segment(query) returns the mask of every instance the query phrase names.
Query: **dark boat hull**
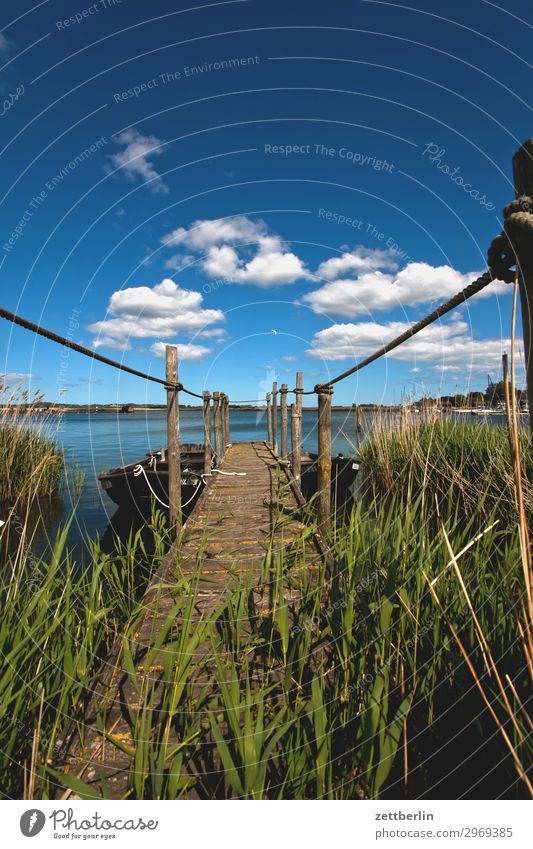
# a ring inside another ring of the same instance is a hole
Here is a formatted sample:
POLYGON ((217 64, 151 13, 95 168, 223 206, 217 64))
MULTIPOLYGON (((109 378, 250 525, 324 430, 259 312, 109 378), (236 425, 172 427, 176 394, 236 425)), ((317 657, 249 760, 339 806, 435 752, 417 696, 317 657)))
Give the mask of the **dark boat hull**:
MULTIPOLYGON (((168 463, 163 459, 160 452, 156 452, 135 463, 113 469, 99 475, 100 484, 109 497, 120 507, 136 507, 144 512, 150 511, 151 500, 155 500, 159 507, 168 507, 168 463)), ((198 444, 188 445, 181 446, 181 479, 182 505, 202 490, 202 476, 204 460, 203 446, 198 444)))
MULTIPOLYGON (((109 497, 120 507, 136 507, 144 512, 149 511, 153 498, 159 506, 168 506, 168 463, 161 458, 161 452, 149 455, 141 461, 108 471, 99 476, 99 481, 109 497), (143 470, 139 474, 139 466, 143 470)), ((203 487, 201 476, 204 462, 203 446, 198 444, 181 446, 181 460, 182 476, 181 480, 182 504, 195 501, 195 495, 200 493, 203 487)), ((332 458, 332 500, 337 507, 348 503, 352 496, 358 465, 353 459, 340 456, 332 458)), ((307 500, 317 491, 317 454, 303 453, 302 460, 301 490, 307 500)))

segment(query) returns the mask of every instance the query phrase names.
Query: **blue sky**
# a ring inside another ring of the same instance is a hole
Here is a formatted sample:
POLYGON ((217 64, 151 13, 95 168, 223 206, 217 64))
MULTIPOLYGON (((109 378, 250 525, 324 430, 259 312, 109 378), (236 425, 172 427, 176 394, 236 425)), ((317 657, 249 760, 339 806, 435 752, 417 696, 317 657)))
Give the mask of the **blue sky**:
MULTIPOLYGON (((279 3, 256 0, 195 5, 128 0, 22 2, 1 9, 1 305, 141 370, 164 374, 164 344, 179 344, 181 382, 196 391, 221 389, 235 399, 260 398, 274 379, 293 386, 295 370, 303 370, 306 389, 348 367, 463 286, 485 268, 485 250, 501 227, 501 209, 513 196, 511 160, 520 143, 532 134, 530 49, 533 16, 522 2, 419 2, 417 6, 378 2, 279 3)), ((392 356, 335 387, 334 402, 393 402, 407 396, 486 387, 488 372, 495 380, 511 335, 511 287, 497 284, 392 356)), ((0 372, 32 389, 71 402, 164 401, 161 389, 95 363, 0 322, 0 372)))

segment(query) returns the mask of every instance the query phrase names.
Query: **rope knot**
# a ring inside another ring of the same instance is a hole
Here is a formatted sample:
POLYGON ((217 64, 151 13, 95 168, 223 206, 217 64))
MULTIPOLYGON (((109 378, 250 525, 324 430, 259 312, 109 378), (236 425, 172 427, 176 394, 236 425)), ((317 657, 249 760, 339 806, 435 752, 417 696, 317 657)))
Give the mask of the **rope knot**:
POLYGON ((509 239, 504 231, 493 239, 487 253, 487 259, 489 268, 493 278, 501 280, 507 283, 512 283, 515 278, 515 272, 513 269, 516 263, 516 256, 510 244, 509 239))
POLYGON ((504 231, 507 235, 511 244, 515 244, 520 250, 527 245, 530 250, 533 243, 533 199, 527 195, 523 195, 506 206, 503 211, 505 222, 504 227, 504 231))

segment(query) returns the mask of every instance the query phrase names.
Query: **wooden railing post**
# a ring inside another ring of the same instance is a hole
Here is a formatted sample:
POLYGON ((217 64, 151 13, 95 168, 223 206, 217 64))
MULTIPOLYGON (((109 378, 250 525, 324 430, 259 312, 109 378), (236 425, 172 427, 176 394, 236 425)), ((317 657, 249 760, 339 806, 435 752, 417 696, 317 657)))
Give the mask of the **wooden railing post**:
POLYGON ((303 376, 303 372, 297 372, 296 376, 295 399, 295 403, 291 407, 291 447, 292 451, 291 456, 293 476, 299 486, 301 482, 301 462, 302 440, 302 406, 303 376))
POLYGON ((226 421, 225 425, 226 439, 226 446, 230 444, 231 440, 230 429, 230 401, 229 396, 226 395, 225 412, 226 421))
POLYGON ((273 382, 272 393, 272 445, 274 453, 278 455, 278 412, 277 395, 278 393, 277 382, 273 382))
POLYGON ((270 393, 266 393, 267 417, 267 442, 270 447, 272 447, 272 427, 271 404, 271 397, 270 393))
MULTIPOLYGON (((533 248, 522 240, 519 246, 519 281, 524 349, 527 393, 530 421, 530 429, 533 434, 533 248)), ((517 197, 525 195, 533 198, 533 137, 522 145, 513 158, 513 170, 515 190, 517 197)), ((523 210, 533 215, 533 208, 528 208, 523 210)))
POLYGON ((226 412, 227 402, 227 397, 225 393, 220 393, 220 412, 221 420, 222 442, 222 456, 224 456, 226 451, 226 447, 228 443, 227 426, 227 416, 226 412))
POLYGON ((362 437, 362 416, 361 407, 358 403, 356 406, 356 431, 358 447, 360 445, 362 437))
POLYGON ((288 386, 285 382, 281 387, 280 393, 281 421, 281 459, 286 461, 288 452, 288 419, 287 402, 288 386))
POLYGON ((204 474, 209 474, 211 471, 212 452, 211 439, 211 408, 210 406, 211 396, 209 391, 203 391, 203 398, 204 430, 204 474))
POLYGON ((175 387, 178 383, 178 354, 177 347, 168 345, 166 349, 166 380, 168 385, 167 392, 167 433, 168 447, 167 454, 169 481, 169 522, 171 531, 174 535, 181 524, 181 472, 179 430, 179 397, 175 387))
POLYGON ((215 451, 217 462, 222 459, 221 440, 220 404, 220 393, 216 390, 213 394, 213 409, 214 427, 215 451))
POLYGON ((324 535, 329 531, 331 519, 331 472, 332 468, 331 455, 331 445, 332 441, 331 428, 331 408, 333 391, 330 386, 318 387, 318 482, 317 486, 318 492, 318 521, 319 529, 324 535))

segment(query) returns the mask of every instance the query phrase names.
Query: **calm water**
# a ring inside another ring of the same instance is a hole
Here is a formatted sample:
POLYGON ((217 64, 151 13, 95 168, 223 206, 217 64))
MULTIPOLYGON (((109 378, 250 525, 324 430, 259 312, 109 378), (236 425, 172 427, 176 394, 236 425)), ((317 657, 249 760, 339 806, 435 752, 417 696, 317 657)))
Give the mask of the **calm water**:
MULTIPOLYGON (((166 445, 166 415, 164 411, 145 411, 128 414, 106 413, 88 414, 66 413, 55 438, 64 450, 68 465, 74 461, 86 477, 77 506, 70 537, 73 544, 82 545, 87 534, 103 537, 117 508, 98 483, 98 476, 102 471, 138 460, 148 452, 158 450, 166 445)), ((247 410, 232 411, 230 427, 232 441, 241 441, 266 438, 266 414, 247 410)), ((40 549, 46 548, 58 525, 71 515, 76 496, 65 487, 60 498, 55 499, 42 517, 42 529, 38 543, 40 549)), ((348 455, 356 452, 355 417, 353 411, 334 411, 332 413, 333 453, 343 452, 348 455)), ((182 442, 203 442, 203 423, 201 410, 182 410, 180 412, 180 433, 182 442)), ((313 451, 317 450, 316 410, 304 410, 302 427, 304 450, 313 451)), ((363 423, 365 429, 369 428, 373 414, 367 414, 363 423)), ((490 421, 503 423, 503 417, 491 416, 490 421)), ((486 418, 480 419, 480 423, 487 422, 486 418)))

